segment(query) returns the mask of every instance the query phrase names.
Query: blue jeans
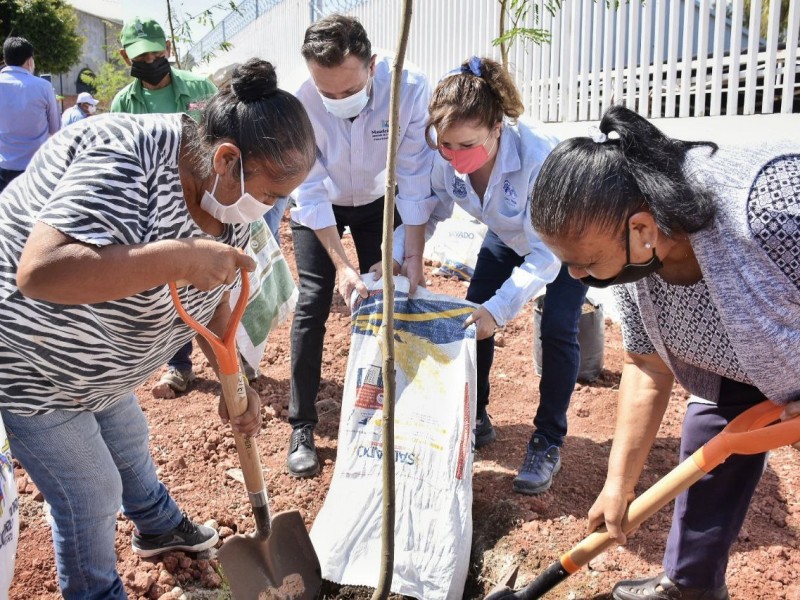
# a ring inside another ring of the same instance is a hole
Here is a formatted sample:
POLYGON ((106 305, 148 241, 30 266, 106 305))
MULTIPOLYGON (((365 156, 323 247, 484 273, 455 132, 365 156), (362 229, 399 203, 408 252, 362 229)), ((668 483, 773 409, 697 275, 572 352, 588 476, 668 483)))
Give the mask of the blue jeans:
MULTIPOLYGON (((561 446, 567 431, 567 411, 580 366, 580 349, 578 341, 578 329, 581 312, 587 289, 582 283, 570 276, 566 268, 562 267, 556 279, 547 285, 542 314, 540 333, 542 342, 542 374, 539 387, 540 401, 534 420, 535 432, 545 437, 550 444, 561 446)), ((525 260, 506 245, 491 229, 484 239, 466 297, 470 301, 480 304, 490 299, 510 276, 514 268, 520 266, 525 260)), ((494 336, 477 342, 477 404, 479 409, 488 405, 490 388, 489 375, 494 357, 494 336)))
POLYGON ((25 171, 20 171, 8 170, 0 168, 0 193, 9 185, 12 180, 21 175, 25 171))
POLYGON ((191 371, 193 367, 191 356, 193 347, 192 341, 190 340, 176 352, 174 356, 168 360, 168 367, 173 367, 182 372, 191 371))
POLYGON ((282 218, 284 214, 289 200, 289 196, 278 198, 269 212, 266 213, 263 218, 268 228, 274 237, 279 247, 280 246, 279 227, 282 218))
POLYGON ((12 451, 51 506, 56 563, 62 595, 68 600, 123 599, 127 597, 116 567, 115 538, 116 515, 120 508, 143 534, 159 534, 175 528, 182 521, 182 514, 164 486, 158 479, 149 449, 148 424, 133 393, 100 412, 57 410, 48 414, 26 417, 1 410, 8 434, 12 451))

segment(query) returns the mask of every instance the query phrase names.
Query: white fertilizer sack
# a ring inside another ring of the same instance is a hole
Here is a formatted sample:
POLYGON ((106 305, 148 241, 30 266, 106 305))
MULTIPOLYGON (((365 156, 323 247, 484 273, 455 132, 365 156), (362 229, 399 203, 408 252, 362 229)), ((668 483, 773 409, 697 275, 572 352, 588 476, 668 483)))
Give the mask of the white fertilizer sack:
MULTIPOLYGON (((474 449, 473 433, 476 399, 475 327, 463 328, 464 321, 476 308, 468 302, 419 289, 413 298, 407 298, 408 280, 399 276, 396 280, 395 315, 395 354, 397 399, 395 413, 396 508, 394 573, 391 592, 426 600, 461 599, 468 571, 471 544, 472 472, 474 449)), ((364 282, 371 287, 368 299, 356 298, 353 308, 351 345, 341 413, 336 464, 329 492, 311 531, 311 538, 319 558, 324 578, 340 584, 376 587, 381 557, 382 489, 382 442, 383 360, 379 344, 383 304, 382 282, 364 282)))
POLYGON ((472 217, 457 205, 454 205, 453 216, 438 223, 431 237, 426 241, 423 253, 425 258, 440 264, 437 274, 448 276, 455 276, 464 281, 469 281, 474 273, 478 254, 488 230, 487 226, 472 217))

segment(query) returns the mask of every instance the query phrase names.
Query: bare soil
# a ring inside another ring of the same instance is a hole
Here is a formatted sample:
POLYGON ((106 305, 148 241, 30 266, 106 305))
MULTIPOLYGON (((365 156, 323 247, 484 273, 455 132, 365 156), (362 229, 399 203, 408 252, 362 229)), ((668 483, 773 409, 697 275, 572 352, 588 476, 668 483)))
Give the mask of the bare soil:
MULTIPOLYGON (((551 490, 535 498, 514 493, 510 486, 523 457, 539 395, 532 360, 532 308, 531 304, 507 327, 493 367, 493 400, 489 410, 498 432, 498 441, 477 453, 474 468, 472 567, 464 598, 481 598, 510 565, 520 563, 520 584, 534 577, 585 535, 587 512, 602 485, 613 431, 622 353, 618 326, 606 321, 605 369, 593 384, 577 384, 569 412, 569 434, 563 449, 563 467, 551 490)), ((254 529, 244 487, 230 475, 238 465, 232 435, 216 416, 220 387, 202 355, 196 350, 194 358, 198 379, 187 393, 170 400, 155 399, 150 391, 158 373, 137 392, 151 427, 151 449, 162 479, 180 505, 197 521, 215 521, 223 538, 254 529)), ((349 315, 342 301, 337 297, 328 324, 318 405, 320 422, 316 432, 323 469, 317 477, 307 480, 292 479, 285 469, 285 453, 290 431, 286 418, 289 393, 289 323, 274 331, 261 366, 262 375, 254 384, 264 400, 264 423, 259 442, 273 511, 299 508, 309 528, 324 499, 334 467, 340 403, 349 345, 349 315)), ((773 452, 743 529, 730 558, 728 581, 732 598, 744 600, 800 600, 800 485, 797 450, 786 448, 773 452)), ((119 515, 117 540, 118 566, 131 599, 230 598, 213 552, 199 556, 176 553, 143 560, 130 552, 131 523, 119 515)), ((547 599, 609 599, 612 585, 620 579, 658 573, 672 513, 668 507, 647 521, 626 546, 610 550, 548 595, 547 599)), ((16 475, 21 495, 21 527, 12 600, 59 598, 50 532, 40 495, 19 467, 16 475)), ((640 483, 640 490, 646 489, 676 465, 681 423, 687 394, 677 387, 640 483)), ((463 298, 467 287, 458 281, 431 276, 431 289, 463 298)), ((329 585, 325 589, 326 598, 370 598, 369 591, 329 585)), ((295 268, 291 239, 285 219, 280 240, 290 265, 295 268)))

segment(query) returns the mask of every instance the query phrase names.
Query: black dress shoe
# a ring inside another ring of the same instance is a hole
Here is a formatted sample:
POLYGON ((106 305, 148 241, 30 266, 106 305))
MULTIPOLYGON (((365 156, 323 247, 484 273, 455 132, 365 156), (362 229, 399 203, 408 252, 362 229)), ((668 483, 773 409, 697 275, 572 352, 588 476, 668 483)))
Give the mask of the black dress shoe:
POLYGON ((726 585, 723 584, 720 588, 714 589, 687 587, 674 582, 663 572, 653 578, 621 581, 616 584, 613 589, 613 600, 731 600, 726 585))
POLYGON ((307 425, 296 428, 292 431, 287 460, 287 465, 290 475, 297 477, 311 477, 318 473, 320 467, 315 447, 313 435, 313 427, 307 425))

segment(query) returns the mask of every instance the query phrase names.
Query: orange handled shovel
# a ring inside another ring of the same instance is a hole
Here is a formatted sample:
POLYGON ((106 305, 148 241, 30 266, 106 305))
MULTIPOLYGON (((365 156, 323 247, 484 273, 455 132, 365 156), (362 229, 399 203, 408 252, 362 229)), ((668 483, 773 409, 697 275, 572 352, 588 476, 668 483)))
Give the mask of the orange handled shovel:
MULTIPOLYGON (((635 530, 647 519, 733 454, 758 454, 800 441, 800 417, 770 425, 778 420, 783 408, 769 401, 764 401, 741 414, 733 420, 717 435, 657 482, 629 505, 622 523, 622 530, 627 534, 635 530)), ((525 588, 518 591, 511 589, 516 579, 517 567, 506 575, 484 600, 534 600, 541 597, 601 553, 616 543, 602 527, 585 538, 550 566, 525 588)))
MULTIPOLYGON (((228 539, 220 549, 218 555, 230 586, 233 597, 237 600, 258 600, 262 598, 279 598, 283 600, 312 600, 317 597, 322 582, 319 562, 300 513, 296 510, 279 513, 270 519, 268 500, 256 440, 234 431, 234 438, 256 524, 255 535, 236 535, 228 539)), ((221 339, 190 316, 181 304, 175 283, 169 283, 172 299, 181 318, 212 346, 219 368, 219 376, 228 413, 231 418, 243 414, 247 408, 245 381, 241 372, 235 341, 237 328, 247 305, 249 294, 249 277, 243 271, 241 292, 224 335, 221 339)))

